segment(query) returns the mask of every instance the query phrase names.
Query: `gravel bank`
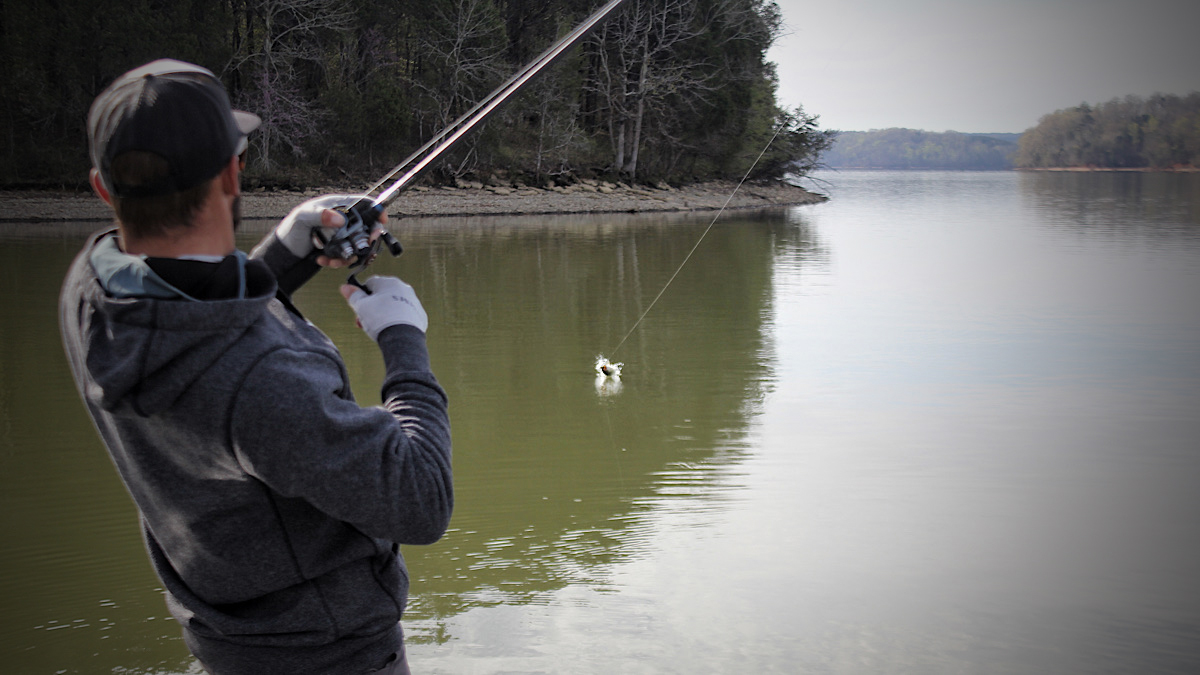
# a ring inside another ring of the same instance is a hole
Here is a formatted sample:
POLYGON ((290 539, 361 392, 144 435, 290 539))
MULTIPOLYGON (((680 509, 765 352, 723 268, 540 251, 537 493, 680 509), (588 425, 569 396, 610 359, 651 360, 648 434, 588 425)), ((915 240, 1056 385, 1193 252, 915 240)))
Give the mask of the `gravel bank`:
MULTIPOLYGON (((743 209, 812 204, 826 201, 827 197, 785 183, 745 184, 734 193, 736 184, 731 182, 710 182, 675 189, 663 184, 656 188, 589 181, 551 189, 490 187, 463 183, 460 187, 414 188, 401 195, 389 208, 389 213, 410 217, 551 214, 670 212, 716 210, 728 203, 727 209, 743 209)), ((106 221, 112 217, 108 207, 90 193, 35 191, 0 191, 1 223, 106 221)), ((243 201, 243 214, 246 219, 279 219, 298 203, 312 196, 346 190, 333 188, 307 191, 259 191, 247 193, 243 201)))

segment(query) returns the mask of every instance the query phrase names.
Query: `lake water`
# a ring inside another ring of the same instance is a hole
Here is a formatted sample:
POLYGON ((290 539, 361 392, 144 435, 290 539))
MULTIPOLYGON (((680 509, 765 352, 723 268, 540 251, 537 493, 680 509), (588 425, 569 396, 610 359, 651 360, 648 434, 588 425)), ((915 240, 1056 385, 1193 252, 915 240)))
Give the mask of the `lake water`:
MULTIPOLYGON (((711 215, 412 220, 394 227, 408 252, 375 265, 414 283, 430 315, 434 369, 451 396, 458 504, 450 532, 435 546, 406 548, 414 589, 405 624, 415 673, 1183 673, 1200 671, 1200 175, 841 172, 821 175, 832 202, 788 210, 723 214, 670 285, 666 284, 713 219, 711 215), (592 365, 598 353, 626 363, 622 382, 597 381, 592 365)), ((1 225, 0 376, 0 670, 19 673, 196 673, 145 557, 133 509, 71 385, 58 337, 55 303, 63 272, 91 225, 1 225)), ((342 347, 360 402, 375 404, 383 364, 336 292, 340 276, 328 271, 302 291, 297 304, 342 347)))

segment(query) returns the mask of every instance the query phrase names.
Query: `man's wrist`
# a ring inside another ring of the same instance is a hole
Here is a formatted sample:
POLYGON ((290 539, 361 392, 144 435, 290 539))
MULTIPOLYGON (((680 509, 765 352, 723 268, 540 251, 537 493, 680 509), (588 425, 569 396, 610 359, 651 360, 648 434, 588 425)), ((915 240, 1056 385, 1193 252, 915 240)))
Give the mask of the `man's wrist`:
POLYGON ((396 372, 431 371, 425 335, 419 328, 408 324, 395 324, 380 331, 376 341, 380 348, 384 359, 386 372, 396 372))
POLYGON ((296 256, 272 231, 266 235, 250 254, 251 258, 260 260, 267 265, 276 278, 279 289, 289 296, 314 276, 320 270, 320 266, 310 258, 296 256))

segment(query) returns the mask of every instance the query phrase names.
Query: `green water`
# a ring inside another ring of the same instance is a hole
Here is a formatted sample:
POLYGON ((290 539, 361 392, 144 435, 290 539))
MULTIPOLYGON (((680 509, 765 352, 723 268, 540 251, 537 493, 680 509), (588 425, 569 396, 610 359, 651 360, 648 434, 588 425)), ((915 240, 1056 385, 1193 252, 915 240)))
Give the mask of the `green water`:
MULTIPOLYGON (((430 343, 434 367, 452 402, 458 506, 451 533, 437 547, 406 552, 415 578, 409 635, 414 643, 445 640, 430 623, 477 604, 529 600, 587 577, 589 569, 618 562, 632 551, 620 541, 640 501, 671 483, 672 466, 705 464, 738 452, 750 414, 766 392, 762 320, 769 310, 771 262, 779 247, 801 245, 802 231, 774 217, 739 218, 713 231, 704 243, 711 253, 686 267, 667 300, 613 353, 708 223, 692 218, 616 217, 414 221, 397 228, 409 251, 401 260, 379 260, 373 271, 401 275, 418 289, 431 320, 430 343), (626 364, 624 381, 597 381, 592 365, 601 351, 626 364)), ((82 239, 38 233, 6 242, 15 264, 4 270, 2 377, 3 544, 5 605, 20 609, 0 619, 0 646, 17 656, 22 672, 107 672, 113 668, 175 670, 187 663, 186 652, 165 612, 140 542, 133 509, 72 389, 58 340, 54 307, 62 274, 82 239)), ((330 271, 301 291, 296 303, 341 346, 360 402, 377 404, 382 361, 335 290, 343 277, 330 271)), ((287 392, 279 392, 278 405, 287 406, 287 392)), ((702 488, 684 483, 681 494, 702 488)))
MULTIPOLYGON (((1200 667, 1200 542, 1200 235, 1200 176, 1067 175, 844 172, 829 175, 832 202, 788 211, 724 214, 650 312, 645 313, 710 223, 713 214, 414 220, 394 225, 407 253, 373 268, 411 281, 429 312, 432 365, 451 398, 457 501, 451 531, 436 546, 405 549, 414 585, 405 624, 413 670, 420 673, 967 672, 1188 672, 1200 667), (592 365, 600 353, 626 365, 621 383, 597 379, 592 365)), ((145 558, 133 508, 74 392, 59 343, 55 303, 65 268, 95 223, 61 226, 0 224, 8 264, 0 269, 0 398, 0 671, 18 673, 179 673, 194 670, 145 558)), ((336 291, 342 276, 326 271, 300 293, 296 304, 342 348, 360 403, 376 404, 382 362, 336 291)))

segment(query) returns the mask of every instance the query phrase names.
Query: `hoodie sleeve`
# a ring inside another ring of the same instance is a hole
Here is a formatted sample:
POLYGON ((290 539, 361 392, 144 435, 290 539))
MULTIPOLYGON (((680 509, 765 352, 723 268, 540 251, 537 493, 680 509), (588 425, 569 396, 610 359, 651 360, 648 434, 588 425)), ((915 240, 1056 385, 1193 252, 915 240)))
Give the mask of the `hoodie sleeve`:
POLYGON ((300 498, 332 517, 351 524, 367 534, 402 544, 430 544, 440 538, 448 526, 453 504, 450 436, 446 397, 430 371, 422 333, 401 325, 384 331, 380 340, 387 368, 383 390, 384 408, 363 408, 353 401, 342 364, 327 354, 284 349, 270 353, 253 369, 240 389, 231 420, 232 445, 239 461, 249 473, 285 497, 300 498))
POLYGON ((250 258, 264 261, 276 278, 279 290, 289 297, 321 269, 315 261, 308 258, 300 258, 293 254, 279 239, 272 229, 250 253, 250 258))

